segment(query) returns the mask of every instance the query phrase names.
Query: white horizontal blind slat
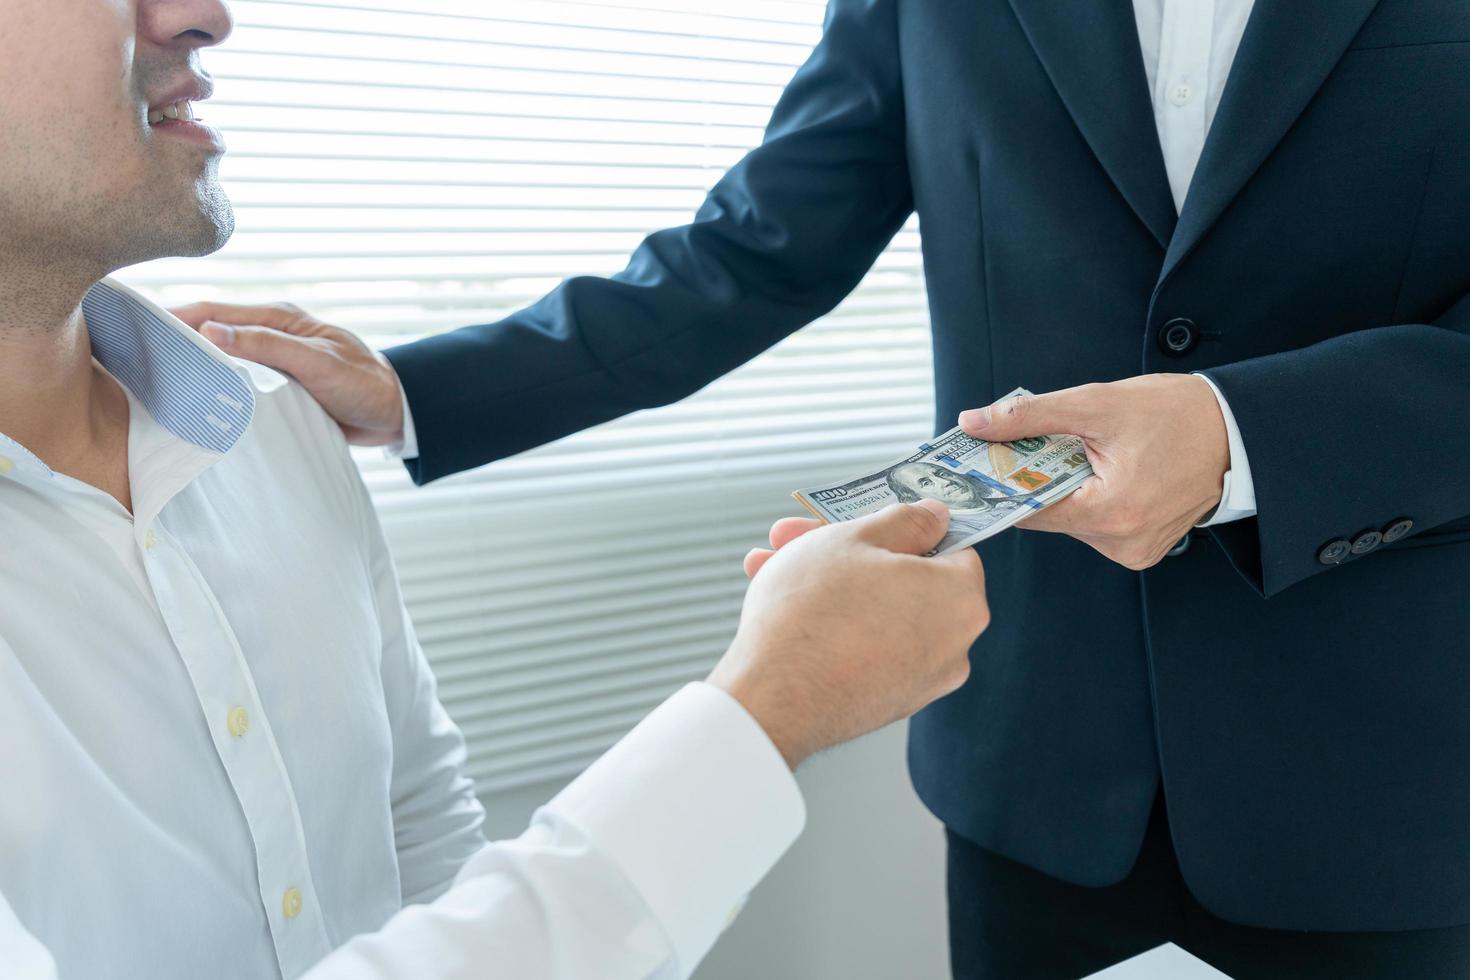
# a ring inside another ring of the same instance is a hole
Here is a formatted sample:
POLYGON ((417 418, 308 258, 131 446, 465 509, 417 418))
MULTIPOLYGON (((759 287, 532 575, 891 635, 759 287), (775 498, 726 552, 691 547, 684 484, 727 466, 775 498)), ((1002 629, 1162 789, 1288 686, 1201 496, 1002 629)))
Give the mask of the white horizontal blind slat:
MULTIPOLYGON (((219 94, 199 111, 224 131, 231 148, 220 169, 239 221, 231 244, 205 260, 162 260, 127 270, 123 277, 168 304, 213 297, 241 302, 289 299, 384 346, 471 323, 490 323, 534 301, 567 276, 616 273, 647 233, 688 219, 723 171, 758 141, 779 91, 819 37, 824 0, 527 0, 490 6, 454 0, 236 0, 236 37, 205 57, 219 94)), ((857 291, 822 320, 679 405, 637 414, 423 489, 413 487, 401 465, 370 451, 356 454, 398 561, 404 594, 448 707, 470 742, 470 772, 485 793, 577 772, 678 685, 703 676, 735 630, 744 583, 739 560, 776 518, 796 511, 789 490, 846 474, 908 447, 927 433, 931 408, 930 349, 917 230, 902 230, 857 291)))

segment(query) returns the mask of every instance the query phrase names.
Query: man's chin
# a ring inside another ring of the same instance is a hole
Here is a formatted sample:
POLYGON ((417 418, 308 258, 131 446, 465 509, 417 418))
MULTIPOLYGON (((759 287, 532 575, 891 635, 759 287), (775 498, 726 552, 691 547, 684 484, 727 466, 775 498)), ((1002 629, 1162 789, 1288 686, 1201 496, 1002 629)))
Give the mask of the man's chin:
POLYGON ((125 255, 118 266, 135 264, 160 258, 205 256, 221 249, 229 240, 235 230, 235 217, 231 205, 221 190, 215 187, 213 191, 171 211, 162 210, 135 216, 136 225, 132 233, 126 236, 125 255))
POLYGON ((201 197, 195 219, 196 229, 173 255, 195 257, 211 254, 221 249, 233 235, 235 228, 235 217, 232 206, 221 188, 216 185, 206 194, 201 197))
POLYGON ((175 254, 181 257, 199 257, 208 255, 218 251, 228 242, 234 231, 233 215, 228 221, 211 224, 202 229, 198 237, 179 249, 175 254))

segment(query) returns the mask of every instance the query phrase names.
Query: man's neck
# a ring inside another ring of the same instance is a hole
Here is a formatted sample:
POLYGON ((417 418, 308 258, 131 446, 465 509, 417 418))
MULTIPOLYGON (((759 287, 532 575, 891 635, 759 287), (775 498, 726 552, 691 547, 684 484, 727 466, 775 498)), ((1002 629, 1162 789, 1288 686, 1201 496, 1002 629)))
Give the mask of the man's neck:
POLYGON ((81 300, 94 281, 83 278, 29 274, 0 262, 0 432, 20 443, 53 469, 99 487, 130 509, 127 476, 128 404, 121 387, 93 361, 87 327, 80 308, 81 300))

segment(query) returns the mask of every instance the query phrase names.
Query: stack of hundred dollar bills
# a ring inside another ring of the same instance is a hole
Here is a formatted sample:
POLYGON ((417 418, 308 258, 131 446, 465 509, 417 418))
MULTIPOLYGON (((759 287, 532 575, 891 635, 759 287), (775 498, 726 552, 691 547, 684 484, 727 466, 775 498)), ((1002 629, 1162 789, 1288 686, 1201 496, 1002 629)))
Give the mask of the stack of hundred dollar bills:
MULTIPOLYGON (((944 554, 981 542, 1068 495, 1092 473, 1081 437, 1067 435, 1038 436, 1007 443, 993 443, 972 437, 957 427, 920 446, 917 451, 865 475, 839 483, 798 490, 792 496, 825 523, 854 520, 898 502, 910 503, 927 498, 946 504, 952 518, 947 533, 931 554, 944 554)), ((1006 397, 1029 393, 1019 388, 1006 397)))

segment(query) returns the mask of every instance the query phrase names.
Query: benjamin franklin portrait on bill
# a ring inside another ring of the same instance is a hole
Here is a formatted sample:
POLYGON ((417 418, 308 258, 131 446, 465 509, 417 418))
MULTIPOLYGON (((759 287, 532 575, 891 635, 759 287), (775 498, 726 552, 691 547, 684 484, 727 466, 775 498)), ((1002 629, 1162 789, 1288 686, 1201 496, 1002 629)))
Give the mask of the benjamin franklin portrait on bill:
POLYGON ((985 530, 1031 498, 1033 494, 1006 495, 974 476, 957 472, 927 461, 901 463, 889 470, 885 477, 888 488, 900 502, 911 503, 928 498, 943 503, 951 510, 950 528, 936 550, 942 552, 985 530))

